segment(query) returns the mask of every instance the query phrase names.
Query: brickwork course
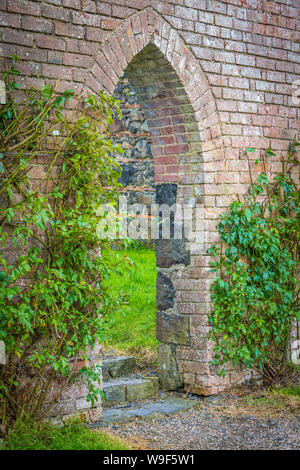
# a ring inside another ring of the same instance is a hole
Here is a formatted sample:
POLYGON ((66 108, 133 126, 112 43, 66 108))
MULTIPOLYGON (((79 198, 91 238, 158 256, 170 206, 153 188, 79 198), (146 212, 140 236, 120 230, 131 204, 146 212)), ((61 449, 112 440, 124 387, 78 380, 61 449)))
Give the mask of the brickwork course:
POLYGON ((266 149, 270 145, 276 153, 267 170, 273 174, 281 170, 281 160, 290 142, 299 132, 299 105, 293 95, 295 84, 300 78, 299 47, 300 0, 294 0, 210 0, 111 0, 107 1, 79 0, 50 0, 46 1, 0 0, 1 55, 9 60, 11 54, 17 54, 22 60, 18 65, 22 87, 39 86, 61 79, 57 90, 72 88, 79 92, 97 93, 102 89, 117 96, 125 85, 134 96, 132 103, 124 103, 124 120, 115 125, 114 137, 126 143, 123 165, 127 183, 136 187, 149 186, 140 196, 167 203, 182 202, 204 205, 203 233, 205 244, 170 241, 157 243, 158 287, 158 307, 157 332, 162 344, 159 350, 160 370, 172 370, 173 377, 160 376, 165 386, 184 384, 189 391, 207 395, 219 392, 229 385, 242 382, 249 371, 230 370, 225 378, 218 377, 210 364, 212 346, 207 339, 208 327, 207 318, 210 308, 210 289, 213 278, 206 249, 219 240, 216 225, 217 218, 237 195, 243 196, 249 188, 249 165, 254 173, 262 170, 255 162, 258 153, 252 153, 249 163, 245 157, 244 148, 266 149))

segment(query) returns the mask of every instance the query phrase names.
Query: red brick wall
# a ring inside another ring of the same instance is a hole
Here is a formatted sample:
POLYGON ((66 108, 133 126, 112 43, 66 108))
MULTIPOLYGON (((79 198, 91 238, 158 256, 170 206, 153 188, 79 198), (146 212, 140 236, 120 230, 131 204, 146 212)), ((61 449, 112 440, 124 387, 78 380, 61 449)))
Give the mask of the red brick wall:
MULTIPOLYGON (((221 1, 205 0, 109 0, 104 2, 88 0, 50 0, 42 2, 19 0, 1 0, 0 5, 2 56, 8 58, 15 53, 23 60, 18 66, 22 74, 22 87, 28 87, 31 83, 37 86, 60 78, 59 89, 74 88, 78 91, 85 89, 95 92, 102 88, 112 93, 123 71, 138 58, 134 59, 150 42, 165 57, 181 85, 196 126, 197 139, 179 142, 174 126, 169 133, 164 132, 170 122, 186 113, 179 110, 172 114, 178 103, 173 102, 171 111, 161 100, 160 105, 164 115, 159 116, 160 110, 153 101, 154 118, 167 120, 152 129, 152 152, 156 160, 154 167, 157 182, 178 182, 180 197, 196 197, 201 183, 205 215, 204 228, 206 247, 218 239, 215 227, 216 218, 236 195, 245 193, 249 185, 248 164, 241 150, 247 146, 264 149, 270 145, 278 153, 270 165, 271 172, 279 171, 281 154, 285 152, 291 139, 299 132, 299 108, 292 96, 292 83, 299 79, 300 66, 298 53, 300 0, 225 0, 221 1), (194 150, 197 157, 193 165, 187 164, 184 157, 193 154, 194 150)), ((177 357, 184 382, 209 393, 219 390, 226 383, 215 378, 208 364, 210 349, 206 339, 207 327, 206 315, 209 309, 211 276, 208 257, 195 246, 191 246, 191 264, 176 281, 178 313, 190 317, 190 346, 177 346, 177 357)), ((233 370, 227 377, 226 382, 241 380, 233 370)), ((253 161, 258 157, 251 154, 253 161)))
MULTIPOLYGON (((46 82, 60 78, 60 89, 73 87, 79 90, 93 65, 96 52, 103 67, 97 77, 105 88, 111 91, 115 85, 120 74, 132 57, 135 49, 139 50, 154 12, 177 32, 203 71, 215 100, 219 116, 219 122, 228 160, 239 160, 239 149, 248 146, 266 148, 272 140, 273 149, 282 151, 299 130, 299 107, 292 105, 292 82, 298 79, 300 67, 297 41, 299 41, 299 0, 264 1, 260 0, 227 0, 223 1, 191 0, 150 1, 144 0, 111 0, 104 2, 88 0, 52 0, 46 1, 2 0, 0 4, 1 38, 1 56, 6 57, 16 54, 23 60, 18 66, 24 76, 22 83, 24 87, 30 84, 41 85, 46 82), (130 27, 136 37, 132 44, 125 34, 125 58, 122 52, 122 39, 118 30, 109 43, 105 42, 115 28, 120 27, 129 16, 132 20, 130 27)), ((220 159, 215 158, 208 171, 223 170, 230 172, 239 170, 239 177, 212 175, 213 182, 217 185, 231 183, 231 193, 243 192, 247 183, 245 160, 236 165, 232 161, 216 163, 220 159)), ((215 187, 213 205, 223 206, 225 200, 215 187)), ((214 191, 211 185, 210 192, 214 191)))

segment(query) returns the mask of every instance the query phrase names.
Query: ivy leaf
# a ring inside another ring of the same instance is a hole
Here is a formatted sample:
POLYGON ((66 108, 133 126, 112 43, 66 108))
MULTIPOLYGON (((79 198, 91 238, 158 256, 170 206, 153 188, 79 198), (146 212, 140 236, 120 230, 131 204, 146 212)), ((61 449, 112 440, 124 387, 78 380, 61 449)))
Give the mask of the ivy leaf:
POLYGON ((270 145, 267 150, 265 152, 266 155, 271 156, 275 156, 275 153, 272 151, 270 145))
POLYGON ((55 113, 58 119, 63 122, 65 121, 64 115, 61 113, 63 112, 57 111, 55 113))
POLYGON ((250 209, 248 208, 246 208, 245 211, 245 216, 247 220, 248 224, 250 222, 252 214, 250 209))

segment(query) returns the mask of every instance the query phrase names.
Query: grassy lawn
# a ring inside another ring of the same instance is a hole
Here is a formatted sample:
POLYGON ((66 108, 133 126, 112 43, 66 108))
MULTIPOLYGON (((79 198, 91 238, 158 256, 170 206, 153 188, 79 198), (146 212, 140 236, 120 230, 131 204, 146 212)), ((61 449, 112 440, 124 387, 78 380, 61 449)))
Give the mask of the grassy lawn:
POLYGON ((109 322, 109 330, 110 338, 107 346, 122 351, 135 354, 138 360, 146 364, 155 362, 157 345, 156 334, 156 256, 154 251, 149 249, 127 249, 129 250, 115 251, 112 255, 121 258, 127 255, 133 261, 133 269, 129 272, 124 272, 120 275, 115 274, 105 281, 105 285, 111 289, 112 293, 118 295, 120 292, 122 300, 110 317, 109 322))
POLYGON ((88 429, 84 424, 72 424, 59 428, 47 423, 41 423, 33 424, 23 423, 15 426, 10 430, 3 443, 3 450, 123 450, 130 449, 130 446, 124 441, 116 437, 103 432, 96 431, 88 429))

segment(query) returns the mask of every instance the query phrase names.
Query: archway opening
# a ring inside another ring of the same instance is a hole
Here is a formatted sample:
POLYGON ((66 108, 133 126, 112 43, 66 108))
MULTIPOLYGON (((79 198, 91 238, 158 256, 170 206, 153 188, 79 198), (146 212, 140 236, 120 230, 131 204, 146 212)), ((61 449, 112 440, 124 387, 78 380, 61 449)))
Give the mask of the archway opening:
MULTIPOLYGON (((155 357, 157 348, 156 336, 159 342, 158 351, 158 369, 160 381, 167 389, 179 389, 184 382, 182 361, 178 361, 178 350, 188 351, 190 344, 190 315, 194 311, 182 310, 193 288, 187 272, 190 262, 190 246, 182 226, 178 229, 175 213, 179 207, 182 212, 185 205, 193 209, 196 205, 202 202, 203 171, 199 140, 199 131, 195 118, 194 111, 183 85, 171 64, 154 44, 150 44, 136 55, 124 71, 114 91, 114 96, 120 100, 123 118, 115 122, 112 132, 112 138, 122 145, 124 153, 120 158, 122 173, 122 197, 126 198, 127 210, 130 215, 143 213, 150 216, 146 234, 142 230, 138 239, 131 243, 130 223, 128 224, 127 241, 123 247, 134 251, 128 254, 139 259, 139 250, 143 244, 152 254, 147 256, 141 249, 145 261, 141 264, 137 263, 139 271, 135 273, 135 281, 140 277, 144 292, 144 302, 136 306, 136 297, 132 291, 132 279, 124 277, 117 282, 117 287, 125 290, 127 305, 122 320, 119 313, 116 314, 116 337, 124 338, 124 350, 128 344, 132 346, 140 326, 147 317, 148 323, 142 334, 146 335, 155 357), (159 227, 154 229, 151 225, 154 205, 158 210, 159 227), (168 218, 169 230, 164 233, 163 221, 168 218), (156 277, 156 286, 147 284, 147 280, 154 283, 156 277), (151 276, 144 276, 148 269, 151 276), (153 253, 154 248, 156 253, 156 262, 153 253), (152 312, 145 311, 150 306, 152 312), (160 211, 163 205, 166 212, 160 211), (148 300, 149 295, 154 297, 148 300)), ((115 342, 120 347, 120 341, 115 342)))

